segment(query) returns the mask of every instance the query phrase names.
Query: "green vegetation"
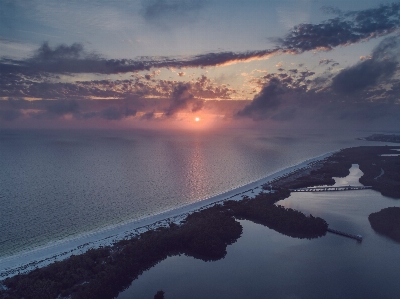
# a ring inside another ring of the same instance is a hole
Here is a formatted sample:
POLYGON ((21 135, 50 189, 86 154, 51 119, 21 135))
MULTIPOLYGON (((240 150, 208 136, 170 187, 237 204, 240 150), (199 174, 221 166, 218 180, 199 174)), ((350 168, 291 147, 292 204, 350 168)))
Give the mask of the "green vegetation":
POLYGON ((372 228, 378 233, 386 236, 399 243, 400 243, 400 208, 396 207, 389 207, 382 210, 378 212, 370 214, 368 218, 372 228))

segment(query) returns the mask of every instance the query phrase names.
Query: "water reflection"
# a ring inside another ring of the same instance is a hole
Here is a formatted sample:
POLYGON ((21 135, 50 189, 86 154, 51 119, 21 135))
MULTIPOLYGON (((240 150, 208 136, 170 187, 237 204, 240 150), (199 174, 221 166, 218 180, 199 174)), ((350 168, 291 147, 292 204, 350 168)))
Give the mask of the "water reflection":
MULTIPOLYGON (((361 244, 351 239, 332 234, 328 234, 322 238, 307 240, 294 239, 280 234, 263 226, 246 221, 240 221, 243 227, 243 236, 234 244, 227 248, 228 253, 224 259, 209 264, 191 257, 179 256, 169 258, 148 271, 132 283, 131 287, 119 295, 118 299, 152 298, 158 289, 163 289, 166 293, 166 298, 182 299, 187 298, 227 298, 231 299, 254 298, 329 298, 396 298, 400 292, 397 276, 400 270, 400 264, 393 262, 400 259, 399 245, 387 238, 375 233, 368 222, 368 214, 389 206, 400 206, 400 202, 383 196, 371 189, 358 191, 305 193, 294 193, 288 198, 278 203, 282 205, 324 218, 331 226, 344 231, 363 234, 364 239, 361 244)), ((353 165, 349 176, 336 182, 354 185, 361 174, 357 165, 353 165)))
POLYGON ((201 194, 207 189, 207 178, 209 177, 207 174, 205 162, 206 158, 204 156, 204 145, 201 145, 201 140, 195 138, 194 142, 193 147, 190 153, 187 157, 185 168, 182 170, 186 172, 184 176, 188 180, 186 181, 188 193, 189 198, 197 198, 201 194))
POLYGON ((335 179, 335 184, 332 186, 344 186, 348 185, 355 186, 362 186, 362 185, 359 181, 359 180, 364 173, 359 169, 359 165, 357 164, 352 164, 352 166, 349 170, 349 175, 345 177, 341 178, 342 177, 333 177, 334 181, 335 179))

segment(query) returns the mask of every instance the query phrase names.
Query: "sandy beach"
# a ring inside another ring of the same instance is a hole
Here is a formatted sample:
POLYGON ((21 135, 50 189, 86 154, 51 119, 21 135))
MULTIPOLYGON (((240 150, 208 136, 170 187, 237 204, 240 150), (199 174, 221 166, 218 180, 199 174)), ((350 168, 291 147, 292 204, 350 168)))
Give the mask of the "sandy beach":
POLYGON ((203 200, 171 209, 158 214, 133 220, 125 223, 107 227, 100 230, 84 233, 71 238, 49 243, 43 246, 11 256, 0 258, 0 279, 27 272, 37 268, 45 266, 55 261, 63 260, 73 255, 77 255, 86 252, 88 249, 111 245, 117 241, 137 235, 146 231, 154 229, 158 227, 167 226, 171 223, 179 224, 189 214, 226 200, 240 200, 245 196, 253 196, 262 191, 262 185, 271 182, 284 179, 288 175, 297 172, 309 171, 317 165, 316 162, 321 161, 335 152, 330 152, 323 155, 306 160, 301 163, 278 171, 252 183, 244 185, 234 189, 203 200))

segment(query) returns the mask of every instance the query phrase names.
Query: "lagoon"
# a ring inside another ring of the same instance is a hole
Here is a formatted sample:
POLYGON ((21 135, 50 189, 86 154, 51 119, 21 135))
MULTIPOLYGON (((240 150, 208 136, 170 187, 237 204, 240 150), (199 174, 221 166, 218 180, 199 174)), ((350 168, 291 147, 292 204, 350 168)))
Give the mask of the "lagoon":
MULTIPOLYGON (((389 206, 400 206, 400 201, 383 196, 374 190, 316 193, 294 193, 288 198, 277 203, 325 219, 332 228, 363 235, 363 243, 340 236, 328 233, 323 237, 311 240, 303 240, 287 237, 267 228, 249 221, 240 221, 243 227, 243 235, 237 242, 227 248, 227 254, 224 259, 214 262, 205 262, 184 256, 170 257, 145 273, 132 283, 130 287, 119 295, 119 299, 151 298, 160 289, 164 290, 166 298, 182 299, 187 298, 341 298, 396 298, 400 292, 397 276, 400 270, 400 266, 397 262, 400 258, 400 245, 385 237, 374 232, 368 222, 368 214, 389 206)), ((339 183, 348 182, 355 183, 354 178, 362 174, 354 164, 350 174, 347 178, 335 180, 339 183)))

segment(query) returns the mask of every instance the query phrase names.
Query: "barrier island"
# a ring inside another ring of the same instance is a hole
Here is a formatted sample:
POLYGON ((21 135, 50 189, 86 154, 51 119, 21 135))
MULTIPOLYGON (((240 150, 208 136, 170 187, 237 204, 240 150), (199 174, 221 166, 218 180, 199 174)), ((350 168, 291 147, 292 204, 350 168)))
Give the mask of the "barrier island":
POLYGON ((372 141, 389 142, 396 143, 400 143, 400 135, 390 134, 374 134, 364 138, 359 138, 362 140, 372 141))
POLYGON ((171 222, 168 227, 161 227, 98 249, 90 249, 84 254, 72 256, 62 261, 57 261, 45 267, 36 269, 28 273, 15 275, 0 282, 0 298, 23 298, 27 299, 66 298, 76 299, 85 298, 107 299, 114 298, 144 272, 168 257, 175 255, 187 255, 206 261, 213 261, 223 258, 226 254, 226 247, 235 242, 242 235, 242 226, 236 219, 245 219, 266 226, 290 237, 311 239, 325 236, 328 226, 326 221, 316 216, 310 215, 306 216, 301 212, 276 205, 276 202, 290 196, 290 189, 295 188, 334 184, 332 177, 343 177, 348 175, 351 164, 358 164, 364 175, 360 178, 360 182, 387 196, 400 199, 400 156, 381 156, 393 152, 394 147, 382 147, 362 147, 343 149, 322 160, 266 183, 263 191, 251 198, 246 196, 240 201, 226 200, 190 214, 179 224, 171 222))

